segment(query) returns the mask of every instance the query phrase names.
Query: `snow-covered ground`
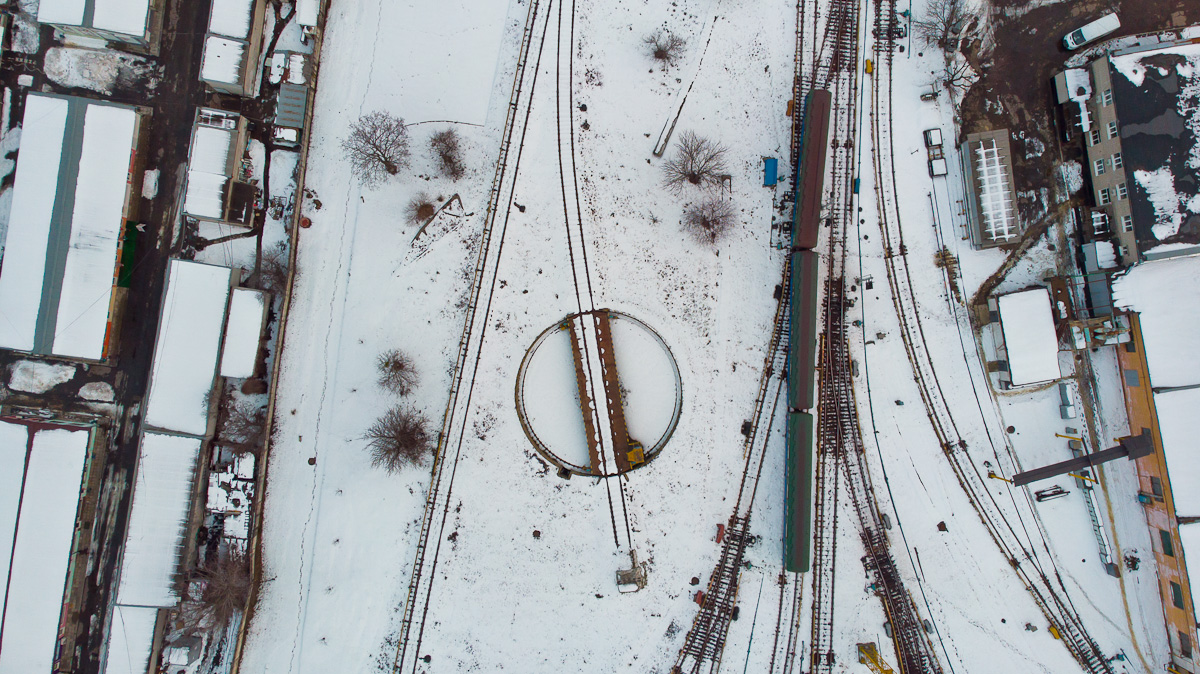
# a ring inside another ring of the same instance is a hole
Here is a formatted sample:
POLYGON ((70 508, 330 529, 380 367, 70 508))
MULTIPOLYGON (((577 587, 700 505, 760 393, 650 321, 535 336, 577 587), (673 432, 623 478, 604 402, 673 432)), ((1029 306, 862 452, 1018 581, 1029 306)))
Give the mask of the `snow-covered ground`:
MULTIPOLYGON (((705 583, 719 551, 712 537, 731 512, 742 462, 740 426, 753 408, 783 256, 769 246, 774 192, 761 187, 761 156, 787 157, 795 4, 784 2, 579 5, 574 18, 574 138, 595 305, 627 312, 660 332, 680 365, 685 403, 677 431, 660 458, 625 477, 634 545, 649 568, 649 585, 636 595, 618 595, 612 573, 628 562, 614 553, 604 486, 592 480, 556 478, 531 449, 513 411, 516 370, 534 337, 576 309, 560 185, 554 84, 558 6, 542 56, 512 204, 500 203, 508 224, 464 439, 443 534, 430 539, 438 558, 420 650, 430 672, 668 670, 696 611, 692 578, 705 583), (716 249, 695 242, 679 226, 684 201, 665 192, 652 144, 694 77, 678 126, 726 143, 738 226, 716 249), (661 26, 690 40, 681 66, 663 70, 646 57, 641 38, 661 26)), ((395 401, 375 386, 375 358, 388 348, 411 354, 422 374, 411 400, 439 426, 454 359, 527 4, 445 18, 437 2, 333 4, 323 50, 303 211, 313 224, 299 233, 298 274, 286 333, 266 489, 263 586, 249 630, 242 672, 370 671, 391 668, 428 479, 427 466, 390 475, 371 467, 362 433, 395 401), (415 121, 450 120, 412 126, 413 165, 373 192, 357 187, 339 148, 352 120, 377 109, 415 121), (418 228, 397 215, 421 191, 442 199, 458 194, 468 215, 414 256, 408 246, 418 228), (463 140, 467 176, 455 182, 438 176, 427 139, 453 122, 463 140), (438 26, 438 59, 413 57, 427 40, 384 39, 417 22, 438 26)), ((923 617, 931 618, 942 663, 960 672, 1067 672, 1079 670, 969 506, 929 426, 905 357, 886 280, 873 200, 863 200, 860 276, 875 282, 857 295, 862 327, 851 346, 861 368, 859 401, 878 496, 895 523, 896 560, 923 617)), ((943 243, 959 258, 967 297, 1004 261, 1004 251, 973 251, 965 241, 957 153, 948 145, 949 178, 928 179, 920 131, 937 125, 952 139, 954 112, 947 103, 918 100, 941 56, 897 55, 896 150, 899 197, 915 291, 938 378, 978 470, 1004 473, 1067 457, 1057 387, 1020 391, 994 402, 964 306, 954 300, 932 256, 943 243)), ((1143 662, 1163 662, 1166 646, 1151 571, 1119 581, 1103 572, 1082 493, 1035 505, 1031 493, 991 479, 990 494, 1048 574, 1057 573, 1103 652, 1145 652, 1143 662)), ((777 614, 782 532, 782 449, 778 427, 759 490, 748 569, 742 574, 742 618, 731 627, 725 659, 765 671, 777 614)), ((854 671, 856 641, 887 641, 880 604, 863 582, 856 531, 840 528, 835 647, 842 671, 854 671)), ((1055 239, 1046 238, 1007 276, 1007 291, 1028 288, 1056 267, 1055 239)), ((1137 507, 1103 501, 1102 515, 1124 545, 1137 507)), ((1101 385, 1119 401, 1105 416, 1121 414, 1114 359, 1099 355, 1101 385)), ((1108 477, 1128 493, 1132 469, 1117 462, 1108 477)), ((1101 443, 1128 432, 1113 420, 1101 443)), ((866 170, 861 194, 874 193, 866 170)))

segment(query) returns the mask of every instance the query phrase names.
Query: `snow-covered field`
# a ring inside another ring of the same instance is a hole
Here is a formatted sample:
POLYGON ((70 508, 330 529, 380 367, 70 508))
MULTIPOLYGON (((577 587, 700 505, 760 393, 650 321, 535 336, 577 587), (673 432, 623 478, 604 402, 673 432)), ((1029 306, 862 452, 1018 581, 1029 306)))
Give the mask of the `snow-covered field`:
MULTIPOLYGON (((580 5, 574 15, 574 139, 596 305, 629 313, 659 331, 680 365, 685 404, 677 431, 659 459, 625 477, 634 546, 649 568, 648 585, 637 594, 618 594, 612 574, 628 560, 615 554, 603 484, 578 478, 563 482, 533 452, 514 413, 514 379, 525 350, 540 332, 576 309, 563 218, 554 86, 558 5, 545 43, 512 204, 500 204, 508 223, 462 450, 448 502, 447 534, 429 543, 440 548, 419 655, 427 671, 668 671, 695 613, 693 576, 704 586, 719 550, 712 537, 731 512, 742 462, 740 425, 753 409, 783 255, 769 246, 773 203, 782 194, 761 187, 761 157, 787 157, 796 4, 779 0, 715 3, 580 5), (697 242, 678 225, 688 192, 677 198, 663 190, 654 141, 694 77, 676 132, 691 130, 726 143, 738 226, 714 248, 697 242), (664 70, 649 59, 641 39, 660 26, 690 40, 680 66, 664 70)), ((313 224, 299 234, 298 275, 285 336, 265 499, 264 580, 243 656, 242 671, 275 673, 390 670, 428 481, 427 466, 392 475, 371 467, 363 432, 395 401, 376 386, 375 358, 388 348, 410 353, 422 372, 411 401, 440 426, 527 4, 468 12, 422 1, 333 3, 322 56, 303 211, 313 224), (413 164, 374 192, 357 187, 339 147, 353 120, 376 109, 405 117, 412 125, 413 164), (409 254, 416 228, 400 215, 419 192, 443 200, 458 193, 469 216, 441 231, 423 256, 409 254), (462 138, 467 175, 456 182, 437 175, 428 138, 452 124, 462 138), (415 24, 436 25, 435 39, 401 40, 415 24)), ((931 618, 942 663, 959 672, 1078 672, 969 505, 936 443, 907 366, 885 277, 873 202, 865 201, 859 244, 863 276, 875 278, 854 309, 864 323, 851 348, 861 369, 859 399, 877 494, 896 523, 894 554, 923 617, 931 618)), ((978 468, 1004 472, 1067 457, 1056 387, 1013 393, 994 403, 964 307, 951 299, 933 256, 941 237, 960 260, 967 297, 1001 264, 1003 251, 974 252, 962 238, 962 186, 952 146, 950 178, 928 179, 920 131, 938 124, 953 139, 953 111, 946 102, 924 103, 917 97, 942 57, 931 53, 896 58, 897 187, 917 297, 938 376, 978 468)), ((1162 662, 1166 651, 1151 576, 1133 576, 1126 591, 1103 571, 1081 493, 1035 506, 1030 494, 994 479, 990 494, 1021 531, 1041 567, 1058 574, 1104 653, 1136 652, 1131 633, 1150 663, 1162 662)), ((730 630, 725 662, 766 671, 777 612, 782 530, 782 445, 767 457, 742 589, 741 619, 730 630)), ((890 655, 880 603, 865 586, 856 531, 841 527, 835 642, 839 671, 857 671, 854 643, 874 640, 890 655)), ((1046 243, 1009 275, 1010 291, 1031 286, 1057 262, 1046 243)), ((1112 465, 1122 486, 1135 479, 1127 464, 1112 465)), ((1115 388, 1115 360, 1109 359, 1101 383, 1115 388)), ((1141 514, 1132 506, 1114 516, 1124 523, 1141 514)), ((1103 440, 1125 432, 1116 422, 1103 440)), ((873 191, 865 170, 862 194, 873 191)))

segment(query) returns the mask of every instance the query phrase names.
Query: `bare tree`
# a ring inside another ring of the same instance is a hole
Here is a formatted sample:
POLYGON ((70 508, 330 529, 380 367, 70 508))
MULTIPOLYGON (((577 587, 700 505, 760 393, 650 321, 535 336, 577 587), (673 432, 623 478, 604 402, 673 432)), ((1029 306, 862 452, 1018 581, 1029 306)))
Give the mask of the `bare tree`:
POLYGON ((369 445, 373 465, 384 469, 391 473, 399 472, 406 466, 419 464, 431 450, 431 436, 426 418, 411 406, 397 406, 385 413, 366 432, 365 439, 369 440, 369 445))
POLYGON ((284 292, 287 286, 289 258, 286 243, 281 240, 277 245, 262 253, 258 284, 263 289, 268 290, 278 295, 284 292))
POLYGON ((966 59, 948 57, 943 75, 942 82, 953 95, 963 96, 978 79, 979 75, 975 72, 966 59))
POLYGON ((676 65, 686 45, 686 40, 673 34, 665 29, 660 29, 649 35, 642 40, 647 47, 649 54, 653 59, 662 62, 664 66, 671 66, 676 65))
POLYGON ((410 200, 405 209, 406 220, 411 224, 420 224, 426 222, 436 214, 437 208, 432 199, 427 193, 419 193, 410 200))
POLYGON ((376 187, 390 175, 394 175, 403 167, 407 165, 409 153, 409 139, 407 129, 402 119, 381 111, 375 111, 361 117, 351 125, 351 133, 342 143, 343 149, 352 166, 352 171, 362 184, 370 188, 376 187))
POLYGON ((397 349, 390 349, 380 354, 377 360, 378 378, 378 385, 400 396, 405 396, 412 392, 418 380, 418 374, 412 359, 406 354, 397 349))
POLYGON ((971 21, 978 18, 977 12, 968 0, 931 0, 921 18, 913 21, 913 28, 918 37, 928 45, 935 45, 944 51, 951 52, 956 50, 959 36, 971 21))
POLYGON ((699 136, 690 131, 686 131, 681 134, 676 156, 663 164, 665 186, 677 192, 688 184, 703 187, 718 187, 726 170, 725 158, 726 148, 718 143, 699 136))
POLYGON ((255 453, 258 449, 262 439, 266 424, 266 409, 247 401, 230 403, 225 423, 217 443, 238 455, 255 453))
POLYGON ((710 243, 714 243, 726 233, 734 224, 734 211, 727 200, 719 198, 710 198, 698 204, 687 206, 684 210, 684 218, 683 223, 686 230, 690 232, 699 240, 710 243))
POLYGON ((248 561, 244 553, 232 551, 223 558, 207 565, 198 571, 198 576, 205 584, 196 609, 185 616, 191 629, 204 629, 213 634, 223 631, 232 619, 245 608, 254 584, 248 561))
POLYGON ((462 161, 458 135, 454 129, 447 129, 434 135, 431 139, 430 144, 438 159, 443 174, 455 180, 461 178, 465 171, 462 161))

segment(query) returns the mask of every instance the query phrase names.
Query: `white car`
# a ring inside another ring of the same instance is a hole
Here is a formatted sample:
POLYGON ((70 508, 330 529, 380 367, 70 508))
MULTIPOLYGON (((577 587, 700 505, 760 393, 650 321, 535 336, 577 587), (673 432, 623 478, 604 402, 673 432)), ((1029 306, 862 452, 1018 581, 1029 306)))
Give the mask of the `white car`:
POLYGON ((1116 13, 1109 13, 1064 36, 1063 43, 1067 50, 1075 50, 1086 44, 1111 33, 1120 28, 1120 22, 1116 13))

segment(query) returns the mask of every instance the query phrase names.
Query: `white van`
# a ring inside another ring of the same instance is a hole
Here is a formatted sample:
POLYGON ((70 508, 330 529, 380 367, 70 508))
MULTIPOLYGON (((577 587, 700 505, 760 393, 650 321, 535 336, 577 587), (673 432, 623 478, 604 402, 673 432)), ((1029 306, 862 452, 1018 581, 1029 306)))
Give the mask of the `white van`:
POLYGON ((1067 50, 1074 50, 1086 44, 1111 33, 1120 28, 1120 22, 1116 13, 1109 13, 1066 35, 1062 41, 1067 50))

